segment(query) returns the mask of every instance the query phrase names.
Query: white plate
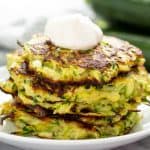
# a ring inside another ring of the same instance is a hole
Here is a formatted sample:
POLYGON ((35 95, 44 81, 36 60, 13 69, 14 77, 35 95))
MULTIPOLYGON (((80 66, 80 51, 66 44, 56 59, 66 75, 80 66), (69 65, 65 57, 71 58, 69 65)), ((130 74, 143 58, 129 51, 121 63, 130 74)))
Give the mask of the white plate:
MULTIPOLYGON (((0 133, 0 141, 18 147, 25 149, 36 150, 83 150, 99 150, 112 148, 116 147, 130 143, 134 142, 143 138, 150 135, 150 107, 141 105, 140 108, 142 110, 143 118, 141 122, 130 134, 122 136, 108 138, 87 140, 51 140, 35 138, 23 137, 9 134, 1 130, 0 133)), ((9 77, 9 75, 5 67, 0 67, 0 79, 3 80, 4 80, 9 77)), ((9 99, 9 96, 1 92, 0 93, 0 102, 4 102, 5 100, 9 99)))

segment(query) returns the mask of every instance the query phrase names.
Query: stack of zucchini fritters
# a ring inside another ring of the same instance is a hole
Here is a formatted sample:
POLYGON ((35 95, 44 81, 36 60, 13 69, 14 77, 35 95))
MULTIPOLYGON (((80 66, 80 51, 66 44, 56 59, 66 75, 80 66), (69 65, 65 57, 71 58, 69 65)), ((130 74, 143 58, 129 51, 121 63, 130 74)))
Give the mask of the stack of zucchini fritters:
POLYGON ((28 43, 21 44, 21 48, 14 53, 7 56, 7 66, 11 77, 0 85, 0 86, 3 91, 12 95, 14 100, 1 105, 1 115, 14 122, 18 129, 15 133, 16 134, 27 136, 36 136, 44 138, 61 139, 74 139, 97 138, 122 135, 128 133, 138 122, 140 118, 138 112, 137 106, 146 99, 150 92, 150 78, 143 65, 144 63, 144 59, 141 50, 140 50, 127 42, 111 37, 105 37, 101 43, 91 50, 85 51, 76 51, 60 48, 53 45, 50 41, 48 37, 41 35, 36 35, 28 43))

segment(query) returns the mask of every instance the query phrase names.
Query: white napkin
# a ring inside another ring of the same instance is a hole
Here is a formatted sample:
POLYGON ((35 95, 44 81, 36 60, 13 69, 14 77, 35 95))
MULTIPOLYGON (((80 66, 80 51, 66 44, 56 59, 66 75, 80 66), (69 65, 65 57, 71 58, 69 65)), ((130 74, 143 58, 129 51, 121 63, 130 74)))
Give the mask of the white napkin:
POLYGON ((16 49, 17 46, 16 41, 18 40, 22 42, 23 42, 31 38, 32 35, 36 33, 41 33, 45 30, 44 29, 47 19, 52 17, 56 15, 60 15, 66 13, 81 13, 88 16, 93 17, 94 15, 93 11, 87 6, 84 0, 78 0, 74 1, 66 0, 32 0, 34 1, 24 0, 23 1, 15 0, 11 1, 7 0, 4 1, 0 2, 0 17, 1 21, 0 26, 0 49, 9 49, 11 50, 16 49), (8 6, 9 3, 9 8, 8 6))
POLYGON ((4 27, 2 31, 1 29, 0 36, 0 47, 3 47, 7 49, 15 49, 17 46, 16 41, 18 40, 22 42, 28 40, 33 34, 37 33, 41 33, 45 30, 44 29, 47 19, 46 17, 36 17, 32 18, 21 18, 12 22, 10 25, 4 27))

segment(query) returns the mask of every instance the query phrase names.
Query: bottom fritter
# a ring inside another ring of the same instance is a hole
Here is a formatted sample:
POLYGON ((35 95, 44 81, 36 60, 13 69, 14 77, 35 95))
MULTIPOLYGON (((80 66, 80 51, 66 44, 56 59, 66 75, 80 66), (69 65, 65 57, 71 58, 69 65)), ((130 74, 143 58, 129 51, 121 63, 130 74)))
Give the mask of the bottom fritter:
POLYGON ((81 121, 77 120, 73 120, 62 118, 50 116, 48 118, 47 116, 43 117, 37 117, 32 110, 28 110, 22 107, 19 107, 11 103, 7 103, 2 106, 1 113, 4 117, 14 122, 18 129, 14 134, 16 134, 26 136, 37 136, 42 138, 59 139, 78 139, 97 138, 108 137, 122 135, 127 133, 131 131, 131 130, 138 122, 140 117, 139 116, 137 112, 130 112, 128 113, 118 121, 113 124, 97 125, 90 125, 81 121))

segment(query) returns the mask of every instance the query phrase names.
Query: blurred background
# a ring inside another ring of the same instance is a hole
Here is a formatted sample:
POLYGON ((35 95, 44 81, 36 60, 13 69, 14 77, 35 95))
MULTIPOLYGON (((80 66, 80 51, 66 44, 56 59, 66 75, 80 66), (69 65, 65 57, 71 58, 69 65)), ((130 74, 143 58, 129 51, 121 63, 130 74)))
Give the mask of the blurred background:
POLYGON ((128 41, 142 49, 147 61, 146 62, 146 66, 150 71, 150 0, 12 0, 14 1, 6 0, 1 0, 0 3, 0 61, 0 65, 5 65, 6 61, 5 54, 11 51, 16 49, 17 47, 16 41, 18 40, 22 42, 27 40, 31 38, 32 34, 43 32, 46 23, 49 18, 59 15, 70 13, 80 13, 88 16, 100 26, 103 30, 104 34, 108 35, 115 36, 128 41))

